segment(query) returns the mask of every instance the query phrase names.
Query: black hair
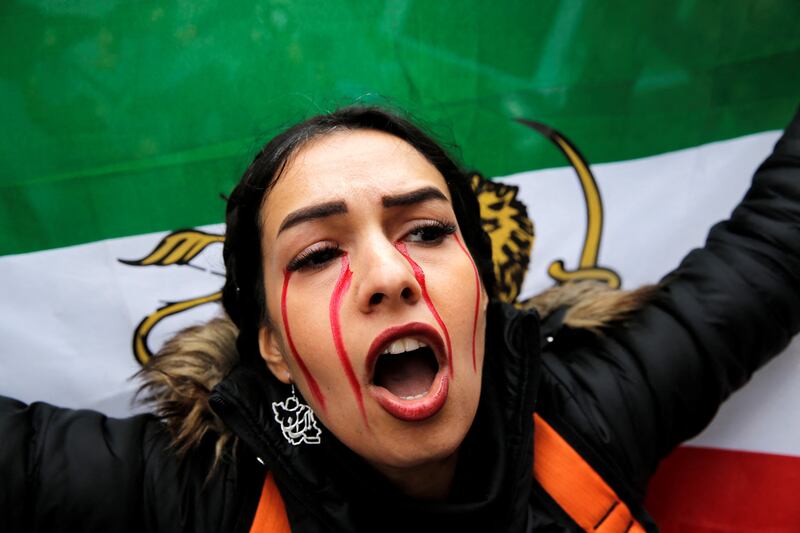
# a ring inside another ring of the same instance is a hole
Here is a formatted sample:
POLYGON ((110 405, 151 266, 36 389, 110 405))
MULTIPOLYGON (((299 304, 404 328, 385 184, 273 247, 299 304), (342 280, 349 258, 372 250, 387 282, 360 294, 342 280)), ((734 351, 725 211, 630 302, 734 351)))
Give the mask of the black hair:
POLYGON ((485 289, 491 298, 494 294, 495 279, 493 270, 491 242, 481 226, 479 203, 471 187, 469 177, 436 141, 406 118, 378 107, 349 106, 330 113, 312 117, 287 129, 270 140, 256 156, 229 197, 226 212, 226 235, 223 253, 226 270, 226 280, 223 290, 222 301, 224 309, 239 329, 237 347, 242 360, 249 360, 258 354, 257 336, 260 326, 270 324, 266 306, 262 265, 261 232, 261 208, 271 188, 282 173, 292 155, 313 139, 338 131, 366 129, 384 132, 406 141, 438 169, 444 178, 452 198, 452 206, 466 245, 476 264, 485 289))

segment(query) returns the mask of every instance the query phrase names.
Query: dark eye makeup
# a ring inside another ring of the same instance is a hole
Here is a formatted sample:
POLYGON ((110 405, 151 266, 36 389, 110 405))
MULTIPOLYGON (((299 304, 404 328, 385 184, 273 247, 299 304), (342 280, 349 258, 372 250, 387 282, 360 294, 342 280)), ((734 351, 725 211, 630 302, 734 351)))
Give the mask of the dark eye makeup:
MULTIPOLYGON (((311 271, 323 268, 331 261, 345 253, 338 244, 331 242, 322 242, 305 249, 292 259, 287 266, 287 271, 292 272, 301 270, 311 271)), ((426 246, 434 246, 439 244, 449 235, 455 233, 456 225, 445 221, 432 219, 418 222, 407 232, 401 240, 405 242, 426 246)))
POLYGON ((456 230, 456 225, 440 220, 426 220, 420 222, 407 233, 404 239, 407 242, 433 245, 441 243, 446 236, 453 234, 456 230))
POLYGON ((344 253, 337 244, 329 242, 324 242, 315 244, 299 253, 296 257, 291 260, 287 266, 287 271, 292 272, 299 270, 312 270, 320 268, 330 261, 340 256, 344 253))

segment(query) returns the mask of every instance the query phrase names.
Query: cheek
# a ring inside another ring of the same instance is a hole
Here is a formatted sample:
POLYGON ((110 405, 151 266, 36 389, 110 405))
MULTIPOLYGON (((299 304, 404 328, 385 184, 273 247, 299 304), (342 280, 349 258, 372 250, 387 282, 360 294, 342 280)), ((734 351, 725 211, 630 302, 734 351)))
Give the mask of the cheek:
POLYGON ((421 290, 421 295, 426 305, 441 329, 445 339, 449 372, 451 379, 454 375, 453 355, 451 339, 448 328, 432 300, 427 287, 428 283, 424 271, 417 261, 411 257, 405 244, 399 241, 395 246, 398 250, 409 263, 413 271, 417 282, 421 290))
MULTIPOLYGON (((440 250, 419 248, 409 252, 399 245, 398 248, 415 268, 418 279, 424 277, 423 297, 445 333, 446 337, 453 337, 459 357, 455 364, 463 366, 467 359, 473 373, 477 373, 483 350, 483 334, 485 315, 479 274, 476 266, 458 234, 454 234, 445 254, 440 250)), ((451 373, 453 369, 451 357, 451 373)), ((448 351, 452 354, 452 347, 448 351)))
POLYGON ((458 236, 458 234, 454 234, 454 238, 462 251, 467 260, 472 268, 474 277, 474 309, 472 331, 472 339, 471 346, 473 371, 477 373, 477 365, 476 346, 478 327, 478 322, 481 305, 481 291, 480 278, 477 267, 467 249, 458 236))
POLYGON ((294 280, 291 272, 285 272, 279 306, 287 347, 296 368, 303 377, 309 391, 322 411, 326 411, 326 395, 332 394, 337 397, 343 392, 339 388, 348 387, 357 404, 363 420, 367 423, 362 391, 346 348, 346 333, 342 327, 340 318, 342 303, 346 300, 353 274, 349 267, 348 255, 343 255, 339 275, 335 280, 321 277, 316 283, 304 283, 302 279, 294 280))
POLYGON ((315 376, 310 370, 305 359, 300 353, 295 343, 290 325, 289 314, 290 281, 292 276, 292 272, 286 271, 284 274, 280 302, 280 311, 286 342, 291 353, 293 360, 298 367, 303 376, 308 388, 319 406, 324 412, 326 408, 325 397, 320 388, 315 376))
POLYGON ((364 423, 368 425, 367 415, 365 410, 361 387, 354 371, 346 349, 340 320, 341 306, 343 301, 350 286, 353 274, 350 268, 348 255, 344 254, 341 259, 341 270, 334 289, 330 297, 329 310, 329 318, 332 337, 341 366, 347 378, 356 401, 364 423))

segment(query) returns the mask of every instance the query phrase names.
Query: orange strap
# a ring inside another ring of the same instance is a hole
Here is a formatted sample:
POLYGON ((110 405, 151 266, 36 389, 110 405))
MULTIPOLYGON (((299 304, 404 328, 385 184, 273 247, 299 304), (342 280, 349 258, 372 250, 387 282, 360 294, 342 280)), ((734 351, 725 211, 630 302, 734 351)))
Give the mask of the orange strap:
POLYGON ((576 451, 541 417, 534 413, 534 448, 533 475, 544 489, 573 520, 584 530, 606 533, 619 532, 644 533, 644 528, 635 520, 627 506, 619 499, 614 491, 576 451))
MULTIPOLYGON (((627 506, 581 456, 538 414, 534 414, 534 446, 533 475, 543 488, 574 521, 585 530, 603 533, 644 533, 642 526, 634 519, 627 506)), ((255 517, 250 530, 251 533, 291 533, 283 501, 271 472, 266 477, 255 517)))
POLYGON ((266 477, 254 520, 251 526, 250 533, 291 533, 285 509, 285 505, 278 489, 275 483, 272 472, 269 472, 266 477))

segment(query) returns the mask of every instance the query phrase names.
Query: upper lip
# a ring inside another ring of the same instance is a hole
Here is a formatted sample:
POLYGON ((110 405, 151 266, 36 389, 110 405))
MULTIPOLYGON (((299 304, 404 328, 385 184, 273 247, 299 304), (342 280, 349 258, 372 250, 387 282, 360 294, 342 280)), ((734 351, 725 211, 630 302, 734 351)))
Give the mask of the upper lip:
POLYGON ((447 360, 444 354, 444 344, 440 335, 436 329, 427 324, 419 322, 413 322, 404 325, 391 327, 383 331, 374 339, 369 348, 365 364, 368 381, 372 382, 375 366, 378 358, 387 346, 394 341, 401 338, 410 337, 421 341, 428 345, 433 351, 439 364, 440 370, 447 366, 447 360))

